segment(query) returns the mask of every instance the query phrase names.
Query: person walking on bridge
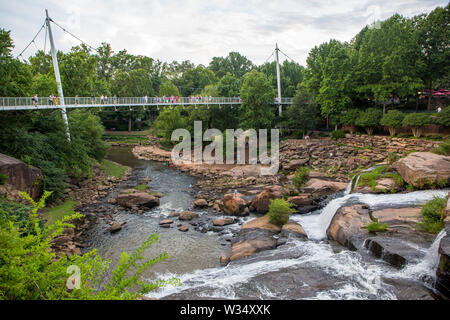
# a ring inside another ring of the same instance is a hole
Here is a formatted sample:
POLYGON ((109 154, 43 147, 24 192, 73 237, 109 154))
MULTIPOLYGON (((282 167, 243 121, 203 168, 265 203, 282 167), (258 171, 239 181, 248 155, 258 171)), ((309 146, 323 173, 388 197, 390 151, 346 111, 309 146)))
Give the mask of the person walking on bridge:
POLYGON ((38 101, 38 96, 36 93, 32 98, 32 104, 37 107, 38 101))
POLYGON ((49 97, 49 105, 53 105, 54 101, 54 97, 52 93, 49 97))

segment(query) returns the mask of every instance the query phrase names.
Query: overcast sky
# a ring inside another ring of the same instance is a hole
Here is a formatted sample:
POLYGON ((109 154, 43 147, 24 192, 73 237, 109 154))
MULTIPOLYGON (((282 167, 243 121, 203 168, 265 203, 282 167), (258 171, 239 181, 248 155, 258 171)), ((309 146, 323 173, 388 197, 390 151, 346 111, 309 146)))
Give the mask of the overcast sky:
MULTIPOLYGON (((162 0, 158 1, 150 0, 45 0, 41 1, 29 0, 0 0, 0 27, 10 31, 16 47, 13 52, 16 56, 28 44, 44 22, 46 7, 51 18, 89 44, 96 48, 102 42, 109 42, 115 52, 124 49, 133 54, 141 54, 167 62, 189 60, 197 64, 208 65, 213 56, 225 56, 231 51, 238 51, 257 64, 262 64, 272 52, 277 41, 281 50, 293 59, 304 65, 309 51, 315 46, 332 38, 347 42, 365 25, 380 19, 385 19, 395 13, 411 16, 421 13, 428 13, 437 6, 445 6, 448 1, 432 0, 391 0, 387 1, 345 0, 320 0, 316 1, 294 0, 279 0, 275 1, 249 0, 230 1, 224 0, 192 0, 182 1, 162 0)), ((52 27, 57 48, 66 52, 79 42, 56 27, 52 27)), ((38 49, 44 49, 44 30, 23 55, 27 58, 38 49)))

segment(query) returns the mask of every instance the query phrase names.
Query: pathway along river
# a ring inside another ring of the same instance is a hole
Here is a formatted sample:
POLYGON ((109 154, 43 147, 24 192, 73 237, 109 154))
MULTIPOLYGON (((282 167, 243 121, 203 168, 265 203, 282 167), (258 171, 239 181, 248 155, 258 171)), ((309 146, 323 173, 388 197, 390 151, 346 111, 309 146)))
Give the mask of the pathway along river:
MULTIPOLYGON (((437 245, 443 233, 437 236, 435 242, 430 246, 418 248, 426 254, 424 260, 415 265, 410 265, 401 270, 396 269, 364 250, 352 251, 324 240, 301 240, 290 238, 287 243, 274 250, 261 252, 249 258, 232 262, 225 267, 220 266, 219 258, 230 246, 221 235, 213 232, 201 233, 193 230, 183 233, 174 228, 160 228, 158 222, 171 212, 189 209, 196 193, 190 186, 195 184, 195 179, 181 172, 164 166, 160 163, 135 159, 128 148, 112 148, 109 159, 133 168, 133 176, 121 185, 121 189, 135 185, 146 176, 151 178, 149 189, 162 193, 161 205, 140 215, 120 212, 115 215, 115 220, 127 222, 121 232, 110 234, 105 223, 99 223, 90 230, 91 245, 88 250, 96 248, 101 256, 112 260, 112 267, 116 264, 122 251, 132 252, 152 233, 160 234, 160 241, 149 248, 146 253, 147 258, 166 251, 171 257, 167 261, 152 267, 145 275, 149 279, 177 277, 183 282, 181 287, 167 287, 152 292, 147 296, 162 299, 372 299, 431 299, 435 296, 430 288, 437 262, 437 245)), ((318 235, 317 223, 330 218, 320 217, 321 211, 328 212, 331 206, 358 201, 358 195, 345 195, 346 199, 338 198, 332 201, 324 209, 306 216, 295 216, 295 220, 309 224, 314 238, 318 235)), ((368 205, 377 206, 391 199, 397 206, 411 202, 412 198, 431 199, 436 193, 445 195, 445 191, 433 192, 429 191, 407 197, 403 195, 393 196, 389 199, 371 197, 368 205)), ((196 211, 204 217, 215 218, 214 214, 206 211, 196 211)), ((232 225, 229 230, 238 231, 238 225, 232 225)), ((117 193, 112 193, 106 198, 115 197, 117 193)))

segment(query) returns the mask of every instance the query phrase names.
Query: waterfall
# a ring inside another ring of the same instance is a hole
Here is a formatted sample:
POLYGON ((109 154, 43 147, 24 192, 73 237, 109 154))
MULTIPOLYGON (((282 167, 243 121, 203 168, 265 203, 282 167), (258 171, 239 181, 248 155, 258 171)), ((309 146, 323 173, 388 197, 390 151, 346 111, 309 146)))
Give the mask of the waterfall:
POLYGON ((422 261, 416 264, 409 265, 401 272, 402 276, 420 278, 424 276, 428 276, 435 280, 436 271, 439 261, 439 246, 442 238, 446 236, 446 232, 444 228, 436 237, 431 245, 426 252, 425 256, 422 261))
POLYGON ((389 207, 401 207, 416 206, 430 200, 434 197, 444 197, 448 194, 449 190, 424 190, 415 192, 392 194, 363 194, 359 193, 353 194, 349 194, 331 201, 323 208, 319 214, 291 217, 296 221, 301 224, 310 239, 319 240, 326 238, 326 232, 334 216, 338 209, 347 203, 360 203, 367 204, 371 209, 375 209, 388 206, 389 207))

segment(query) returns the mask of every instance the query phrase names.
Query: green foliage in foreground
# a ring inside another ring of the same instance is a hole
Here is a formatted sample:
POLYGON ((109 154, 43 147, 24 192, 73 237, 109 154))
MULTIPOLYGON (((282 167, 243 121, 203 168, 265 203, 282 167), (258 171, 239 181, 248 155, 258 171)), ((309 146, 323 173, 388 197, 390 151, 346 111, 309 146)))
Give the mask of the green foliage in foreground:
POLYGON ((101 168, 105 175, 114 177, 119 178, 123 176, 126 171, 126 167, 109 160, 105 159, 101 161, 101 168))
POLYGON ((418 226, 423 228, 429 232, 435 234, 444 228, 443 218, 446 205, 447 199, 446 197, 435 197, 429 201, 424 204, 421 210, 421 214, 424 222, 418 223, 418 226))
POLYGON ((381 223, 376 222, 372 222, 368 224, 367 227, 366 227, 369 233, 373 233, 386 231, 388 229, 388 225, 385 223, 379 224, 381 223))
POLYGON ((296 188, 296 189, 300 191, 300 190, 305 184, 308 181, 309 177, 310 169, 307 167, 301 167, 297 168, 294 174, 293 180, 293 184, 296 188))
POLYGON ((143 272, 155 263, 167 260, 169 256, 165 253, 161 254, 150 260, 145 260, 142 254, 150 245, 159 239, 158 235, 152 233, 133 254, 123 253, 116 267, 112 272, 112 279, 107 283, 103 283, 103 275, 109 267, 110 261, 104 260, 93 250, 81 256, 75 254, 68 258, 64 253, 60 259, 55 260, 55 254, 50 249, 52 240, 63 233, 64 228, 74 228, 69 222, 81 218, 82 214, 75 214, 67 216, 51 225, 46 227, 40 226, 37 210, 44 207, 46 198, 51 194, 45 191, 43 198, 37 204, 26 194, 21 194, 31 202, 33 206, 27 220, 18 222, 15 218, 10 220, 4 217, 17 216, 17 210, 13 206, 9 207, 1 206, 0 214, 0 299, 7 300, 43 300, 80 299, 84 300, 93 299, 135 299, 155 289, 169 284, 176 285, 180 283, 178 279, 158 280, 151 282, 144 281, 140 278, 143 272))
POLYGON ((270 222, 271 223, 281 227, 282 226, 288 222, 289 218, 290 215, 296 211, 291 207, 294 205, 290 203, 283 199, 274 199, 270 201, 269 208, 269 212, 266 214, 269 216, 270 222))

